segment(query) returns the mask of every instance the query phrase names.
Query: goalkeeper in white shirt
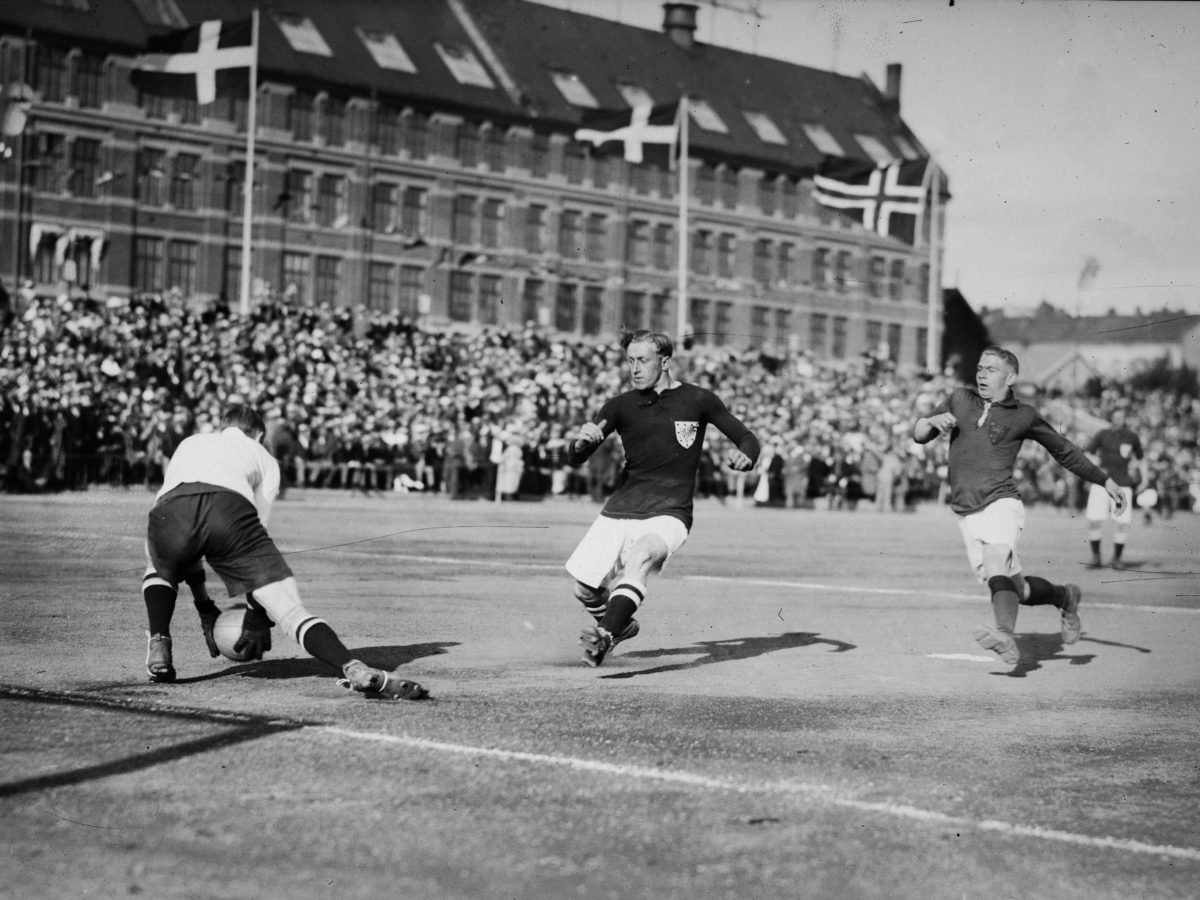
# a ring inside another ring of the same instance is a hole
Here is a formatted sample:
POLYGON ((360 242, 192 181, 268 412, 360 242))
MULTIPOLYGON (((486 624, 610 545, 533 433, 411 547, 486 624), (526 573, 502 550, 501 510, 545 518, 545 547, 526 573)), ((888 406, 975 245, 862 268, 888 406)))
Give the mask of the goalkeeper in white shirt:
POLYGON ((181 580, 191 587, 210 655, 219 655, 212 630, 220 611, 204 589, 203 560, 220 576, 231 596, 246 594, 248 607, 235 651, 257 660, 270 648, 272 624, 294 639, 310 655, 342 671, 347 686, 368 696, 395 699, 420 699, 429 695, 422 686, 355 659, 328 623, 304 609, 293 573, 266 530, 270 509, 280 489, 280 466, 261 444, 266 429, 261 415, 244 405, 230 405, 222 415, 220 432, 193 435, 182 441, 166 468, 164 483, 149 514, 146 548, 149 562, 142 586, 149 624, 147 670, 152 682, 173 682, 176 678, 171 649, 170 626, 181 580))

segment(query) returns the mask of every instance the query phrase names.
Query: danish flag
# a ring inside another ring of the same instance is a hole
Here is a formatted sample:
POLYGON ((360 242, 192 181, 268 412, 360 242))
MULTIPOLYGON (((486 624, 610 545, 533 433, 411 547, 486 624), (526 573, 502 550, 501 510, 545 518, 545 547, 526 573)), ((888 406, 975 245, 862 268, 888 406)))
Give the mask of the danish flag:
POLYGON ((249 69, 255 62, 256 49, 253 45, 251 19, 232 22, 210 20, 193 27, 168 34, 152 40, 149 49, 153 51, 138 58, 130 75, 134 86, 146 93, 188 97, 203 105, 214 101, 220 89, 233 90, 233 83, 246 81, 249 69))

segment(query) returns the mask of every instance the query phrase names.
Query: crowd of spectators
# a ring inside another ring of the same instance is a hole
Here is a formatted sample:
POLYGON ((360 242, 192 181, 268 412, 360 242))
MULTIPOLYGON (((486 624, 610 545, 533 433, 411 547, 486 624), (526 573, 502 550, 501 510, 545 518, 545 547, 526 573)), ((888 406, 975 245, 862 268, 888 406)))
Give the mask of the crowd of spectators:
MULTIPOLYGON (((80 490, 96 484, 155 487, 177 442, 192 432, 215 428, 222 405, 237 398, 262 410, 268 424, 267 445, 285 468, 287 486, 368 492, 428 492, 459 498, 605 497, 621 469, 620 443, 612 440, 580 470, 566 465, 565 442, 623 383, 620 345, 556 339, 535 328, 435 333, 399 316, 361 309, 295 308, 267 302, 243 318, 219 303, 197 311, 150 296, 128 301, 35 297, 0 320, 0 487, 7 491, 80 490)), ((765 449, 755 473, 737 477, 719 464, 725 439, 710 430, 698 484, 701 496, 742 496, 762 506, 898 509, 945 499, 946 441, 916 446, 909 437, 912 422, 955 386, 949 378, 899 375, 889 363, 868 356, 832 365, 798 354, 782 359, 751 351, 696 347, 681 355, 675 370, 685 379, 715 390, 761 438, 765 449)), ((1103 418, 1119 404, 1147 447, 1146 486, 1155 488, 1154 511, 1200 510, 1197 438, 1200 404, 1192 397, 1111 385, 1087 403, 1090 412, 1103 418)), ((1035 445, 1026 444, 1016 474, 1027 501, 1079 507, 1083 491, 1035 445)))

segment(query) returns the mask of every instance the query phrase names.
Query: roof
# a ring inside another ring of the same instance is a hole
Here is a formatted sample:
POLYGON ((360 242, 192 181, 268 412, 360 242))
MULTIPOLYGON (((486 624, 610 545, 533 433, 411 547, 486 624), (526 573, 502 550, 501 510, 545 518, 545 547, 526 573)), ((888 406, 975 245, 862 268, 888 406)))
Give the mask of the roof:
POLYGON ((1025 345, 1056 343, 1121 344, 1147 343, 1162 344, 1180 343, 1200 326, 1200 316, 1171 310, 1163 310, 1149 314, 1088 316, 1074 317, 1052 307, 1044 306, 1031 316, 1015 317, 989 316, 985 322, 995 342, 1025 345))

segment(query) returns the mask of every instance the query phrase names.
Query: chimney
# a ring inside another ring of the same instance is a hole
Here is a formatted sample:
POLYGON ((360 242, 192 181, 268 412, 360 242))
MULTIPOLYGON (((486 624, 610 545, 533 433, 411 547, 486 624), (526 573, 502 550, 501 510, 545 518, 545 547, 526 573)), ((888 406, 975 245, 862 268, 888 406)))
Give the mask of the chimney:
POLYGON ((682 49, 690 49, 694 46, 695 40, 694 33, 697 27, 697 13, 698 7, 695 3, 673 2, 663 3, 664 14, 663 31, 682 49))
POLYGON ((898 63, 889 63, 886 67, 886 85, 884 96, 888 107, 897 114, 900 112, 900 95, 902 66, 898 63))

